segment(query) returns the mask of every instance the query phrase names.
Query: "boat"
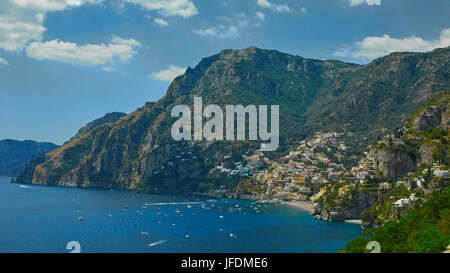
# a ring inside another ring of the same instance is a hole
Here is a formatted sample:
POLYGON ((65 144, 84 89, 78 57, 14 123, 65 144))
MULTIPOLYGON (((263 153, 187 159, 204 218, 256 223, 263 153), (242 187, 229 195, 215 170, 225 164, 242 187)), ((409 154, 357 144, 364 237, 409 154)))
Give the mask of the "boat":
POLYGON ((80 216, 81 217, 78 217, 79 222, 80 221, 84 220, 84 218, 80 216))
POLYGON ((149 235, 149 233, 147 232, 141 232, 142 235, 145 236, 149 235))

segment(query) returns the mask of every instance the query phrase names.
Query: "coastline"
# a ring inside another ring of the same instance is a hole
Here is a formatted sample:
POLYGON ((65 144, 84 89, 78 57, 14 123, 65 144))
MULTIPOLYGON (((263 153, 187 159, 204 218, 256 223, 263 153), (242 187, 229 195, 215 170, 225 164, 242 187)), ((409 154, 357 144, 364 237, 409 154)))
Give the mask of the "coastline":
POLYGON ((278 203, 285 205, 295 208, 301 209, 301 210, 309 212, 311 215, 314 211, 314 207, 313 203, 305 201, 282 201, 278 203))
POLYGON ((345 223, 357 224, 362 225, 362 220, 360 219, 352 219, 350 220, 344 220, 345 223))

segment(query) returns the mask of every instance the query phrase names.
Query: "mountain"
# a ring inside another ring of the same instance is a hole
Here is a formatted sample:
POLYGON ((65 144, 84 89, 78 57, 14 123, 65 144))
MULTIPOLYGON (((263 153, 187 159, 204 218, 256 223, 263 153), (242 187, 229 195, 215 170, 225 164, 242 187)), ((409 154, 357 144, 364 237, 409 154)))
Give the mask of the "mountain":
POLYGON ((96 119, 86 124, 86 125, 79 129, 75 136, 70 139, 67 143, 79 138, 86 134, 90 132, 97 127, 106 124, 111 124, 117 122, 121 117, 126 116, 126 113, 116 112, 112 112, 106 114, 102 117, 96 119))
POLYGON ((408 116, 425 103, 429 98, 450 88, 450 48, 439 49, 426 53, 396 53, 377 59, 366 65, 351 64, 333 60, 324 61, 304 58, 275 51, 251 47, 241 50, 224 50, 220 53, 203 59, 195 68, 188 68, 185 73, 174 80, 169 87, 165 96, 156 102, 150 102, 113 124, 105 124, 35 161, 18 177, 17 182, 50 185, 137 189, 147 192, 211 192, 220 188, 232 189, 242 177, 237 173, 223 175, 218 166, 233 166, 242 161, 260 147, 257 143, 249 141, 224 142, 186 141, 176 142, 170 137, 171 126, 177 120, 171 117, 171 109, 178 104, 192 105, 194 96, 202 96, 204 104, 230 105, 280 105, 280 147, 277 152, 265 152, 268 157, 278 157, 299 141, 319 130, 353 132, 353 138, 359 137, 364 143, 369 143, 385 132, 402 126, 408 116))
MULTIPOLYGON (((44 142, 42 143, 29 140, 21 141, 7 139, 5 140, 0 140, 0 174, 7 174, 13 176, 20 174, 24 170, 31 160, 38 158, 49 152, 61 147, 52 143, 44 142)), ((118 121, 122 117, 126 115, 125 113, 117 112, 111 112, 113 113, 108 113, 103 116, 88 123, 85 126, 78 130, 77 134, 64 144, 66 144, 79 138, 95 129, 97 127, 106 124, 112 124, 118 121)))
POLYGON ((45 142, 37 142, 29 140, 23 141, 14 140, 8 139, 0 140, 0 175, 9 175, 14 176, 18 174, 23 171, 30 160, 37 158, 41 156, 50 151, 54 150, 60 146, 51 143, 45 142))

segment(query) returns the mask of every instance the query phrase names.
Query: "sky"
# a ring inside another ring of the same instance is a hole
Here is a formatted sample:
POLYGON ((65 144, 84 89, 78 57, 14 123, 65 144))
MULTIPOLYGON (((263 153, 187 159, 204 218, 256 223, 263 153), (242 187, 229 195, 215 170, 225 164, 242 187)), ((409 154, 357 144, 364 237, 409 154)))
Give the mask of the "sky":
POLYGON ((194 67, 201 59, 218 53, 224 49, 242 49, 251 46, 279 51, 308 58, 333 59, 362 64, 395 51, 412 51, 423 52, 450 45, 450 0, 186 0, 0 0, 0 139, 9 139, 47 141, 62 144, 88 122, 109 112, 117 111, 129 113, 149 101, 156 101, 164 95, 171 81, 189 66, 194 67))

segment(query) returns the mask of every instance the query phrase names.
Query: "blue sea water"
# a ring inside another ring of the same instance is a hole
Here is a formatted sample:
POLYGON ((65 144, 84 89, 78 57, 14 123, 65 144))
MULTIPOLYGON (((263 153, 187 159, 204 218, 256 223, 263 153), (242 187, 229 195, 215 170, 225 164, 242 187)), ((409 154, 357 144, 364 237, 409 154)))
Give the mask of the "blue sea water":
POLYGON ((141 194, 129 191, 118 191, 12 184, 9 177, 0 176, 0 252, 71 252, 65 248, 69 241, 78 241, 82 252, 266 252, 334 252, 345 247, 347 242, 361 235, 359 225, 343 223, 329 223, 315 220, 308 213, 294 208, 273 204, 227 199, 215 199, 197 196, 141 194), (79 220, 80 215, 84 220, 79 220))

